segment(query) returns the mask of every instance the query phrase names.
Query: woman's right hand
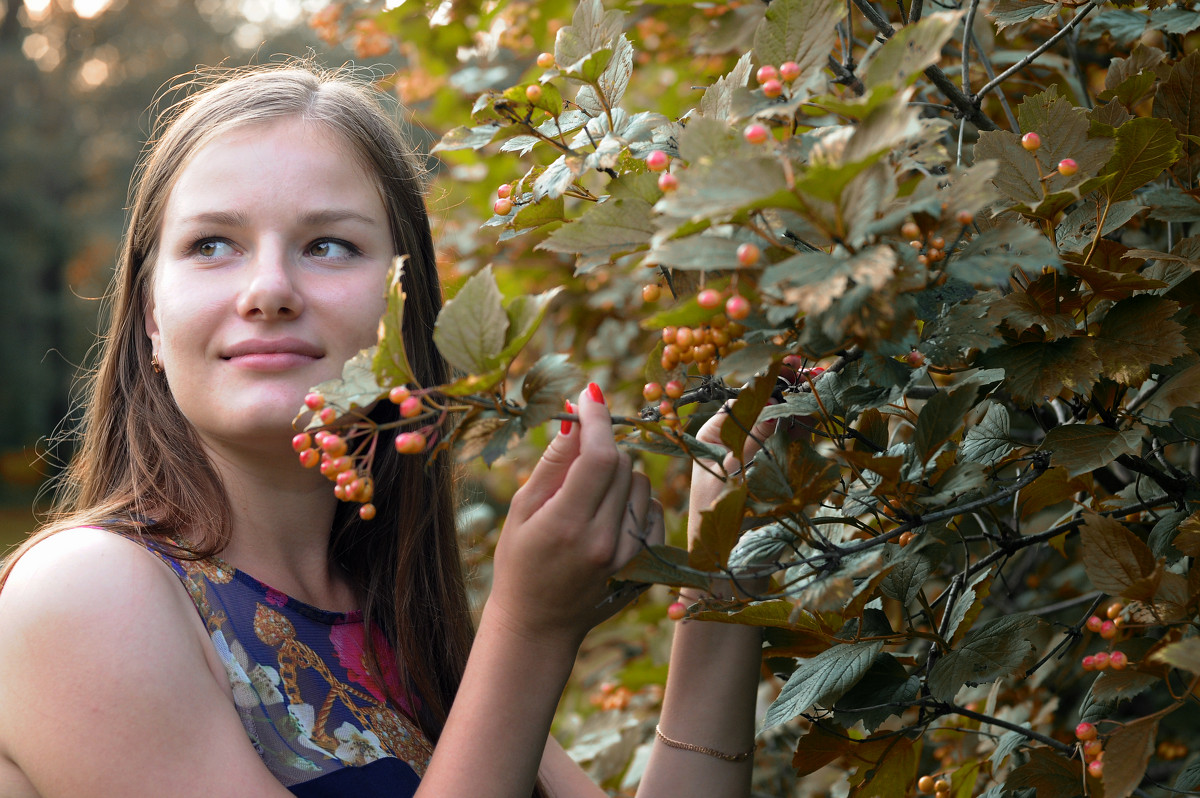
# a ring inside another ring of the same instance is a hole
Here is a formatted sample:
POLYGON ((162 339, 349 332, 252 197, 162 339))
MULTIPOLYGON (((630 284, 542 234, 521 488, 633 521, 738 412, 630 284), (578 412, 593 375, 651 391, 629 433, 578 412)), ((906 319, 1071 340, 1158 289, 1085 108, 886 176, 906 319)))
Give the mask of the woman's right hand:
POLYGON ((643 474, 633 472, 630 456, 615 445, 609 411, 599 387, 592 383, 580 395, 577 411, 580 420, 552 441, 524 486, 515 495, 496 551, 493 584, 485 615, 517 634, 539 645, 559 643, 577 648, 588 631, 621 608, 641 591, 615 588, 608 581, 645 546, 663 542, 662 506, 650 498, 649 482, 643 474))

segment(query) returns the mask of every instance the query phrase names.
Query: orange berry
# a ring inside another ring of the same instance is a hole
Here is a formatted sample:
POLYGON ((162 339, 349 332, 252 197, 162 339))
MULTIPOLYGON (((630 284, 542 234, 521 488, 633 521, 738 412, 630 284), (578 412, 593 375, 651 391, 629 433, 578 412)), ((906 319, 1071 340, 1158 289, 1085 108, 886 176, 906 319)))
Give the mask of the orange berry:
POLYGON ((300 433, 293 437, 292 444, 294 451, 299 452, 312 448, 313 439, 308 433, 300 433))
POLYGON ((404 403, 411 395, 410 389, 405 386, 396 386, 389 391, 389 401, 395 404, 400 405, 404 403))
POLYGON ((935 793, 948 793, 951 788, 950 782, 948 780, 939 778, 935 782, 935 793))
POLYGON ((360 506, 358 512, 361 519, 368 521, 373 519, 376 514, 376 509, 373 504, 367 503, 360 506))
POLYGON ((1089 763, 1087 767, 1088 773, 1095 778, 1101 778, 1103 774, 1103 762, 1097 759, 1089 763))
POLYGON ((315 393, 308 393, 304 399, 304 403, 309 410, 318 411, 324 407, 325 403, 325 399, 321 394, 315 393))
POLYGON ((678 380, 670 380, 664 387, 665 395, 671 399, 678 399, 683 395, 685 388, 684 383, 678 380))
POLYGON ((664 172, 658 177, 658 188, 665 193, 672 192, 678 188, 678 178, 672 173, 668 172, 664 172))
POLYGON ((924 793, 930 793, 934 792, 935 779, 929 775, 923 775, 918 780, 917 785, 919 790, 924 793))
POLYGON ((541 86, 537 84, 531 84, 525 88, 525 94, 528 101, 532 103, 537 103, 543 97, 543 90, 541 86))
POLYGON ((766 82, 779 79, 779 71, 774 65, 763 65, 756 71, 756 79, 759 84, 765 84, 766 82))
POLYGON ((781 82, 777 79, 771 79, 762 84, 762 90, 765 96, 769 98, 775 98, 781 96, 783 92, 783 87, 781 82))
POLYGON ((642 295, 643 301, 650 303, 657 302, 661 295, 661 288, 656 284, 650 284, 644 286, 642 290, 642 295))
POLYGON ((1087 619, 1086 624, 1085 624, 1089 631, 1095 632, 1099 632, 1103 623, 1103 619, 1098 616, 1093 615, 1087 619))
POLYGON ((1124 609, 1124 605, 1119 602, 1115 602, 1108 607, 1106 611, 1106 617, 1111 620, 1115 620, 1121 613, 1124 609))
POLYGON ((1031 152, 1040 148, 1041 144, 1040 136, 1035 132, 1030 132, 1023 135, 1021 142, 1024 149, 1031 152))
POLYGON ((1126 668, 1128 664, 1128 657, 1124 652, 1117 650, 1119 651, 1113 651, 1109 656, 1109 666, 1115 670, 1122 670, 1126 668))
POLYGON ((663 394, 663 389, 662 385, 656 382, 646 383, 643 389, 643 396, 646 401, 651 402, 660 400, 663 394))
POLYGON ((686 616, 687 608, 682 602, 676 601, 669 606, 667 612, 668 618, 673 621, 680 621, 686 616))
POLYGON ((779 75, 782 80, 790 82, 795 80, 800 76, 801 70, 799 65, 793 61, 787 61, 780 65, 779 70, 779 75))
POLYGON ((903 224, 901 228, 901 233, 906 239, 915 240, 919 238, 921 234, 920 227, 914 222, 910 221, 903 224))
POLYGON ((412 418, 421 414, 423 408, 420 398, 415 396, 410 396, 401 403, 400 410, 401 416, 405 418, 412 418))
POLYGON ((299 461, 303 468, 310 468, 316 466, 320 460, 320 455, 316 450, 311 448, 301 451, 299 454, 299 461))
POLYGON ((1100 637, 1107 640, 1114 639, 1118 634, 1119 630, 1113 621, 1109 620, 1105 620, 1102 624, 1099 633, 1100 637))
POLYGON ((547 52, 543 52, 538 55, 536 62, 539 67, 545 69, 549 69, 555 65, 555 56, 551 53, 547 52))
POLYGON ((714 289, 706 289, 699 292, 697 296, 697 301, 700 307, 711 310, 717 308, 721 302, 721 296, 720 292, 714 289))
POLYGON ((327 425, 333 423, 337 418, 337 413, 334 407, 325 407, 320 410, 318 417, 322 423, 327 425))
POLYGON ((512 191, 512 185, 507 183, 500 185, 497 189, 496 194, 498 198, 510 198, 512 191))
POLYGON ((498 198, 493 205, 493 210, 496 215, 502 216, 506 216, 512 211, 513 205, 512 200, 508 198, 498 198))
POLYGON ((679 327, 676 333, 675 342, 681 350, 691 347, 694 342, 694 336, 691 328, 685 327, 679 327))
POLYGON ((966 226, 972 224, 974 220, 974 215, 972 212, 965 210, 961 210, 956 213, 956 221, 961 225, 966 226))
POLYGON ((1059 174, 1068 177, 1072 176, 1078 172, 1078 166, 1075 160, 1070 158, 1064 158, 1058 162, 1058 170, 1059 174))
POLYGON ((1082 722, 1075 728, 1075 734, 1078 740, 1086 742, 1097 738, 1097 731, 1094 725, 1088 722, 1082 722))
POLYGON ((1083 751, 1086 757, 1092 759, 1098 756, 1103 751, 1103 743, 1097 739, 1086 741, 1083 746, 1083 751))

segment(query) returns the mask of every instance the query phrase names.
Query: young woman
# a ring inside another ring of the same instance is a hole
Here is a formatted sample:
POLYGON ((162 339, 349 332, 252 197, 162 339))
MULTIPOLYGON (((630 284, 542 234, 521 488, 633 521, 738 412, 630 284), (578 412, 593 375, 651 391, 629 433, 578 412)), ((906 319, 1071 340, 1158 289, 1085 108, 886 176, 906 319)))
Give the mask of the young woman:
MULTIPOLYGON (((309 387, 338 374, 345 359, 374 342, 388 267, 395 255, 407 255, 405 339, 422 384, 439 384, 447 371, 430 338, 441 301, 419 171, 373 92, 340 74, 294 65, 241 72, 206 87, 168 113, 140 165, 98 367, 89 384, 78 453, 63 481, 57 519, 11 554, 0 574, 0 792, 6 798, 198 796, 461 796, 602 796, 547 733, 584 634, 631 598, 612 591, 607 579, 636 553, 644 536, 662 539, 662 516, 645 479, 614 444, 604 395, 592 384, 579 396, 578 422, 556 437, 513 502, 497 549, 492 593, 473 632, 463 589, 446 457, 432 464, 388 450, 375 464, 377 515, 369 522, 335 500, 326 479, 297 465, 289 444, 293 414, 309 387)), ((638 794, 655 796, 748 795, 760 642, 756 628, 686 622, 677 631, 658 742, 638 794)), ((722 486, 700 469, 692 486, 693 507, 708 506, 722 486)), ((391 405, 371 411, 380 421, 396 417, 391 405)), ((718 441, 719 416, 702 434, 718 441)))

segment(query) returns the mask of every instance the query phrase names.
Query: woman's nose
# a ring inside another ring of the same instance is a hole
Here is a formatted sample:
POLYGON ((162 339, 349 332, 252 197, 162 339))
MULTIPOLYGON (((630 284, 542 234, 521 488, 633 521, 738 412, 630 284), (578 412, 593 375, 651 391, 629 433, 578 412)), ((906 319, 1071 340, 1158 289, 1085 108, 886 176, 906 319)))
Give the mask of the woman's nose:
POLYGON ((273 244, 259 247, 247 265, 246 282, 238 300, 238 313, 246 318, 269 320, 288 319, 298 316, 303 310, 303 300, 295 282, 295 267, 284 248, 273 244))

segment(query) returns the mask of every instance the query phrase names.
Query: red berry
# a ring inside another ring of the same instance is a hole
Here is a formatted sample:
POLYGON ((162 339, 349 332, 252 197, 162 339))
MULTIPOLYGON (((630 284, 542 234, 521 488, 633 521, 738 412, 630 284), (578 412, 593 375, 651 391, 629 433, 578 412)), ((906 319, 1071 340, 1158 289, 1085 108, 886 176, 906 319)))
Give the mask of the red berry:
POLYGON ((299 463, 305 468, 310 468, 316 466, 320 460, 320 456, 316 449, 310 449, 302 450, 299 454, 299 463))
POLYGON ((531 84, 525 88, 525 94, 528 101, 532 103, 537 103, 542 98, 543 90, 541 86, 537 84, 531 84))
POLYGON ((420 397, 410 396, 401 403, 400 410, 402 417, 407 418, 412 418, 419 415, 422 411, 422 405, 420 397))
POLYGON ((346 453, 347 449, 347 443, 343 437, 336 435, 328 435, 322 441, 321 448, 332 457, 338 457, 346 453))
POLYGON ((643 287, 642 292, 642 297, 645 302, 652 303, 657 301, 661 296, 661 288, 656 284, 650 284, 643 287))
POLYGON ((1078 166, 1075 160, 1070 158, 1065 158, 1059 161, 1058 168, 1059 174, 1069 177, 1077 173, 1078 169, 1078 166))
POLYGON ((1028 151, 1032 152, 1040 148, 1041 144, 1040 136, 1035 132, 1028 132, 1022 137, 1021 142, 1022 146, 1028 151))
POLYGON ((507 183, 498 186, 496 193, 497 197, 502 199, 510 197, 512 190, 512 185, 507 183))
POLYGON ((1095 778, 1101 778, 1103 774, 1103 761, 1095 760, 1088 764, 1087 768, 1089 774, 1095 778))
POLYGON ((667 382, 664 388, 667 397, 671 399, 678 399, 683 395, 685 388, 684 383, 678 380, 672 380, 667 382))
POLYGON ((325 404, 325 399, 321 394, 315 393, 310 393, 305 396, 304 403, 309 410, 317 411, 321 410, 325 404))
POLYGON ((663 386, 656 382, 646 383, 643 389, 643 396, 646 401, 651 402, 659 401, 663 394, 663 386))
POLYGON ((411 394, 410 390, 405 386, 396 386, 389 391, 389 400, 393 403, 399 405, 409 398, 411 394))
POLYGON ((358 512, 361 519, 369 521, 373 519, 376 514, 376 507, 372 504, 369 503, 361 505, 358 512))
POLYGON ((647 168, 653 171, 663 171, 669 166, 670 158, 667 153, 661 150, 654 150, 647 156, 646 161, 647 168))
POLYGON ((536 62, 538 66, 544 69, 549 69, 555 65, 555 56, 551 53, 547 52, 543 52, 538 55, 536 62))
POLYGON ((1103 748, 1103 744, 1099 739, 1094 739, 1084 743, 1083 747, 1084 755, 1090 759, 1094 758, 1102 752, 1103 748))
POLYGON ((1081 741, 1085 742, 1096 739, 1097 735, 1097 731, 1093 724, 1086 722, 1079 723, 1075 730, 1076 737, 1081 741))
POLYGON ((673 173, 665 172, 658 177, 658 188, 665 193, 672 192, 678 188, 678 179, 673 173))
POLYGON ((778 79, 780 73, 776 67, 772 65, 764 65, 759 68, 756 73, 756 79, 759 84, 764 84, 770 81, 778 79))
POLYGON ((400 433, 395 440, 395 444, 397 451, 403 454, 417 454, 422 452, 426 445, 426 441, 423 435, 418 432, 400 433))
POLYGON ((961 210, 956 213, 956 220, 960 225, 965 226, 970 225, 974 220, 974 215, 972 212, 965 210, 961 210))
POLYGON ((297 453, 312 448, 313 439, 308 433, 300 433, 293 437, 292 442, 292 447, 297 453))
POLYGON ((783 92, 783 87, 781 82, 776 79, 771 79, 762 84, 762 89, 765 96, 769 98, 775 98, 781 96, 783 92))
POLYGON ((743 134, 746 141, 753 144, 760 144, 764 142, 769 138, 770 134, 767 128, 763 125, 759 123, 752 123, 744 129, 743 134))
POLYGON ((1119 630, 1113 621, 1109 620, 1104 620, 1098 632, 1103 639, 1110 640, 1116 637, 1119 630))
POLYGON ((728 299, 725 306, 725 312, 728 317, 735 320, 742 320, 749 316, 751 307, 749 301, 744 297, 735 294, 728 299))
POLYGON ((706 289, 699 292, 697 296, 697 301, 700 307, 706 309, 711 310, 717 308, 720 304, 721 300, 721 296, 720 292, 714 289, 706 289))
POLYGON ((1081 664, 1083 670, 1088 671, 1095 670, 1095 658, 1091 655, 1083 657, 1081 664))
POLYGON ((1093 654, 1095 669, 1098 670, 1103 670, 1108 667, 1110 660, 1110 656, 1107 652, 1101 651, 1094 655, 1093 654))
POLYGON ((686 616, 687 608, 685 604, 677 601, 673 603, 668 607, 667 614, 668 618, 673 621, 680 621, 686 616))
POLYGON ((512 200, 508 198, 498 198, 493 205, 493 210, 496 215, 505 216, 509 214, 512 210, 513 206, 512 200))
POLYGON ((800 76, 801 70, 798 64, 793 61, 787 61, 780 65, 779 70, 779 74, 782 80, 789 82, 793 81, 800 76))
POLYGON ((1128 664, 1128 660, 1127 655, 1123 652, 1118 650, 1111 653, 1109 657, 1109 666, 1115 670, 1123 670, 1128 664))
POLYGON ((319 414, 319 418, 323 424, 331 424, 337 419, 337 413, 335 409, 331 407, 324 407, 319 414))
POLYGON ((751 267, 759 262, 761 255, 761 250, 757 245, 748 242, 740 245, 737 250, 736 254, 739 266, 744 267, 751 267))
POLYGON ((1086 620, 1086 627, 1093 632, 1099 632, 1103 623, 1103 619, 1098 616, 1093 615, 1086 620))

